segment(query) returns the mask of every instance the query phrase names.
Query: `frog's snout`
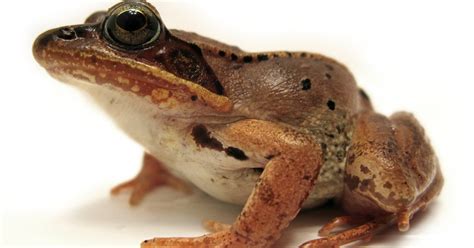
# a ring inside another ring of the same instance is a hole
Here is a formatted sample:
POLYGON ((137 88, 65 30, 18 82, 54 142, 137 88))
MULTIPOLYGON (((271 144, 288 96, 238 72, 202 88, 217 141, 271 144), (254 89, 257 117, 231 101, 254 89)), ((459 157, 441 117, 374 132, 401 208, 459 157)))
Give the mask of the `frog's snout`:
POLYGON ((38 36, 35 41, 33 45, 33 54, 36 60, 43 66, 47 65, 46 64, 48 54, 48 50, 55 47, 61 50, 68 50, 63 48, 69 47, 77 40, 84 37, 89 36, 90 28, 89 26, 84 26, 78 25, 76 26, 67 26, 50 30, 43 33, 38 36))
POLYGON ((45 56, 44 52, 49 43, 53 40, 53 36, 51 34, 52 31, 48 31, 43 33, 37 37, 33 44, 33 54, 36 60, 41 64, 42 58, 46 57, 45 56))
POLYGON ((46 50, 51 44, 61 40, 72 40, 78 37, 76 31, 71 27, 64 27, 61 28, 50 30, 43 33, 37 37, 33 45, 33 54, 35 58, 39 63, 43 65, 43 61, 45 60, 47 55, 46 50))

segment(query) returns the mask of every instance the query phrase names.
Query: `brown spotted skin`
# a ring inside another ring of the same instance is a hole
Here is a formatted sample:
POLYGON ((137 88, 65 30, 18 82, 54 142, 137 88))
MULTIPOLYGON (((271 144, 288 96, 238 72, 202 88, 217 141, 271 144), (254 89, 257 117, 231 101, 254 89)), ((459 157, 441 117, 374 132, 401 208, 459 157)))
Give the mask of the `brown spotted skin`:
POLYGON ((201 47, 205 58, 220 80, 225 90, 225 94, 232 100, 236 109, 252 118, 263 118, 267 120, 276 120, 299 126, 303 125, 313 118, 317 113, 336 110, 351 115, 360 109, 356 84, 354 79, 346 67, 332 59, 317 54, 302 52, 276 52, 246 53, 235 47, 226 45, 195 34, 172 29, 172 33, 183 40, 201 47))
POLYGON ((354 78, 345 66, 330 58, 318 54, 303 52, 273 52, 247 53, 234 46, 230 46, 194 33, 167 29, 155 8, 144 1, 125 1, 114 6, 108 11, 97 12, 87 18, 85 24, 54 29, 41 34, 33 44, 33 53, 37 61, 53 76, 63 81, 84 83, 101 93, 125 98, 106 101, 107 108, 116 101, 131 102, 121 108, 138 108, 127 113, 135 117, 127 120, 119 110, 118 115, 143 146, 155 153, 145 158, 144 170, 130 183, 116 190, 141 185, 132 203, 137 203, 146 193, 159 184, 172 181, 178 189, 181 184, 171 176, 167 179, 165 173, 158 174, 162 151, 172 145, 182 148, 183 156, 193 154, 201 161, 216 162, 227 161, 234 170, 245 168, 242 163, 255 162, 253 169, 263 170, 240 215, 230 227, 222 224, 224 230, 197 238, 156 238, 142 242, 142 247, 270 247, 278 240, 284 230, 298 213, 314 186, 326 171, 334 169, 338 193, 332 197, 341 197, 342 206, 349 215, 337 218, 323 228, 321 234, 328 237, 307 242, 302 247, 332 247, 371 237, 382 227, 396 223, 401 231, 406 231, 414 214, 432 202, 442 189, 443 181, 437 159, 422 128, 411 114, 398 113, 388 118, 375 113, 368 95, 356 85, 354 78), (143 6, 153 12, 162 28, 156 40, 138 49, 126 49, 110 42, 103 29, 115 8, 131 3, 143 6), (332 229, 345 223, 360 225, 336 234, 331 234, 332 229), (155 128, 168 134, 148 137, 155 128), (212 156, 224 156, 214 161, 212 156), (163 145, 160 138, 170 142, 163 145))

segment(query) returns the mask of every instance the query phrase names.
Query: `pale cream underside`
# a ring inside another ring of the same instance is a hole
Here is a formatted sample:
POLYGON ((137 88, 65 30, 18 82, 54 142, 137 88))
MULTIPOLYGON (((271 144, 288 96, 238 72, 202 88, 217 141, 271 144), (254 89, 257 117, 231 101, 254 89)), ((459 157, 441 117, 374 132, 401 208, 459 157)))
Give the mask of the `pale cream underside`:
MULTIPOLYGON (((245 150, 245 147, 240 147, 250 159, 241 161, 227 155, 223 152, 197 146, 191 134, 192 127, 196 124, 207 124, 192 118, 188 118, 172 116, 167 116, 165 111, 149 101, 130 92, 126 92, 113 86, 104 85, 100 86, 65 75, 52 75, 60 80, 71 84, 80 88, 89 94, 115 121, 119 127, 127 133, 130 137, 143 146, 146 151, 163 162, 172 173, 190 182, 213 197, 226 202, 244 205, 252 190, 259 175, 253 168, 263 168, 267 160, 254 156, 252 152, 245 150)), ((336 170, 323 168, 315 187, 303 207, 312 207, 322 204, 328 199, 340 196, 342 189, 342 181, 332 173, 336 170)), ((89 75, 89 80, 94 81, 94 77, 89 75)), ((233 144, 224 144, 225 148, 233 144)))

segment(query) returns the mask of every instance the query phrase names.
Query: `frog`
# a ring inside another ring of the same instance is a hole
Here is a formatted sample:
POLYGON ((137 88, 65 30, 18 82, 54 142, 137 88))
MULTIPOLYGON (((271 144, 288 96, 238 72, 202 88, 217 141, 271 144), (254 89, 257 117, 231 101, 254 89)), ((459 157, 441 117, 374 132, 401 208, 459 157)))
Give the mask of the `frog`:
POLYGON ((432 203, 441 192, 444 180, 436 154, 422 126, 413 115, 407 112, 398 112, 388 117, 376 112, 368 95, 359 87, 348 68, 332 58, 312 52, 246 52, 236 47, 190 32, 166 28, 156 7, 144 0, 123 0, 106 11, 99 11, 89 16, 83 24, 64 26, 46 31, 37 37, 33 45, 33 57, 51 76, 88 94, 114 120, 118 127, 144 148, 142 169, 134 178, 113 188, 111 192, 115 195, 127 190, 131 191, 129 204, 137 205, 153 190, 161 186, 168 186, 189 193, 191 184, 218 200, 244 206, 233 224, 206 221, 209 233, 199 237, 157 237, 143 241, 140 247, 272 247, 302 209, 317 207, 334 200, 344 213, 325 224, 313 240, 306 241, 299 247, 334 247, 370 239, 382 229, 395 225, 401 231, 407 231, 414 216, 432 203))

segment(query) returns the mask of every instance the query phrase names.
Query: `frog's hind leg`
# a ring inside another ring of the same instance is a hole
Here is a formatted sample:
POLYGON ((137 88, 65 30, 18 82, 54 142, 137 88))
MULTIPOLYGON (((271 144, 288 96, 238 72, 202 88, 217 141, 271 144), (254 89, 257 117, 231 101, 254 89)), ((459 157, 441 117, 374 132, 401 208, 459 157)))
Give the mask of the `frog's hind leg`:
POLYGON ((388 215, 370 220, 362 224, 361 221, 367 218, 362 217, 350 216, 337 217, 320 229, 319 234, 326 237, 319 239, 309 241, 301 245, 300 248, 338 247, 346 244, 360 240, 365 241, 369 241, 375 234, 397 223, 399 231, 407 231, 409 228, 409 222, 417 212, 422 211, 426 208, 439 193, 443 182, 443 178, 440 173, 436 177, 434 182, 426 192, 422 196, 418 198, 416 202, 407 209, 397 214, 388 214, 388 215), (356 224, 356 223, 361 225, 336 233, 332 233, 333 230, 344 225, 352 224, 356 224))
POLYGON ((337 218, 327 224, 321 229, 320 234, 328 237, 304 243, 301 247, 335 247, 361 240, 369 240, 378 232, 387 227, 397 224, 400 231, 407 231, 414 214, 423 209, 434 200, 440 192, 443 185, 443 179, 438 162, 421 126, 412 115, 405 113, 397 113, 389 118, 373 113, 365 113, 358 117, 354 131, 352 143, 348 153, 345 175, 345 186, 342 201, 345 211, 351 215, 337 218), (338 233, 330 233, 336 228, 347 224, 358 225, 338 233))
POLYGON ((142 169, 134 179, 128 181, 118 185, 111 190, 111 195, 116 195, 125 190, 129 189, 133 190, 128 202, 132 205, 138 205, 145 196, 148 193, 159 186, 168 185, 180 191, 188 193, 192 190, 185 183, 168 172, 166 168, 159 161, 149 154, 145 153, 143 158, 143 162, 142 169))

